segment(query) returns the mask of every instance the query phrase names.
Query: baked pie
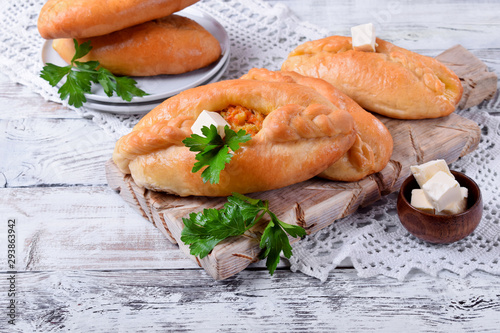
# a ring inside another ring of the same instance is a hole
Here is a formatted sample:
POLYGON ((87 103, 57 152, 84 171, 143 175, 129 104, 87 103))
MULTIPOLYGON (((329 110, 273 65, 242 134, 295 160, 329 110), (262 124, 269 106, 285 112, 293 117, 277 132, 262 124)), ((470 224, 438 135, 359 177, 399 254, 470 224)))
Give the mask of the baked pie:
POLYGON ((356 139, 353 116, 312 88, 292 82, 265 82, 254 80, 237 79, 218 82, 190 89, 168 99, 151 111, 133 128, 132 132, 118 140, 113 155, 114 162, 123 173, 131 174, 136 184, 152 190, 162 191, 182 196, 196 195, 201 196, 227 196, 234 192, 249 193, 279 188, 306 180, 320 173, 346 153, 356 139), (192 134, 191 127, 202 110, 219 112, 234 129, 244 128, 252 135, 250 140, 242 144, 220 175, 220 183, 203 182, 201 175, 202 170, 195 173, 190 172, 196 162, 194 153, 181 142, 192 134))
POLYGON ((461 99, 463 88, 457 75, 436 59, 415 53, 380 39, 376 39, 376 52, 357 51, 353 50, 350 37, 333 36, 322 39, 307 42, 294 49, 282 65, 281 70, 286 71, 294 71, 306 76, 321 78, 327 81, 358 103, 363 108, 389 117, 401 119, 418 119, 443 117, 452 113, 461 99))
POLYGON ((39 15, 37 24, 40 35, 45 39, 68 38, 84 38, 104 35, 155 19, 161 18, 181 10, 197 2, 197 0, 79 0, 48 0, 42 8, 39 15))
POLYGON ((352 147, 339 159, 318 175, 327 179, 339 181, 358 181, 369 175, 380 171, 386 166, 390 159, 393 148, 393 140, 391 135, 383 123, 370 113, 366 111, 351 99, 327 82, 321 79, 306 77, 294 72, 275 72, 264 69, 252 69, 241 78, 264 81, 283 82, 294 82, 314 89, 331 101, 343 109, 349 112, 355 121, 356 138, 352 147))
MULTIPOLYGON (((221 48, 217 39, 196 22, 186 17, 173 14, 168 16, 150 21, 102 36, 76 39, 79 44, 90 40, 92 48, 88 54, 78 60, 83 62, 93 60, 99 61, 100 65, 117 75, 136 76, 151 76, 163 74, 180 74, 204 67, 216 61, 221 56, 221 48)), ((74 43, 71 38, 55 39, 52 46, 66 62, 70 63, 75 53, 74 43)))

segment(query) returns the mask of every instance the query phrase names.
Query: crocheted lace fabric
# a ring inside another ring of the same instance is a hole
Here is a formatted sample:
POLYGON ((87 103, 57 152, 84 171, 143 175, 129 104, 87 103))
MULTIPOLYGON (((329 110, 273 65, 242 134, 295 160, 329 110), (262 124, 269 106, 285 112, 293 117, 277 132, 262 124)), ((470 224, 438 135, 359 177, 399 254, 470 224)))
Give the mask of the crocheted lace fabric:
MULTIPOLYGON (((477 229, 465 239, 449 245, 433 245, 419 240, 408 233, 401 225, 396 214, 396 194, 388 195, 369 207, 364 208, 295 244, 290 268, 326 281, 329 272, 349 257, 361 277, 368 277, 380 274, 404 280, 410 270, 415 268, 436 276, 441 270, 449 270, 463 277, 476 269, 500 275, 500 203, 495 194, 499 194, 500 180, 498 168, 500 164, 500 102, 498 94, 493 99, 478 106, 457 113, 478 123, 482 130, 482 139, 476 151, 452 164, 452 169, 464 171, 478 183, 482 190, 484 205, 483 219, 477 229)), ((283 5, 270 6, 258 0, 203 0, 193 6, 208 13, 220 22, 228 32, 231 42, 231 55, 229 68, 221 79, 237 78, 255 66, 277 71, 291 49, 305 41, 321 38, 329 35, 326 30, 305 22, 301 22, 283 5)), ((25 85, 48 100, 68 105, 58 97, 57 90, 39 77, 42 63, 40 54, 44 40, 39 36, 36 26, 37 17, 44 0, 6 0, 0 14, 0 70, 14 81, 25 85)), ((126 134, 139 119, 138 115, 117 115, 83 108, 73 110, 83 117, 89 118, 116 138, 126 134)))

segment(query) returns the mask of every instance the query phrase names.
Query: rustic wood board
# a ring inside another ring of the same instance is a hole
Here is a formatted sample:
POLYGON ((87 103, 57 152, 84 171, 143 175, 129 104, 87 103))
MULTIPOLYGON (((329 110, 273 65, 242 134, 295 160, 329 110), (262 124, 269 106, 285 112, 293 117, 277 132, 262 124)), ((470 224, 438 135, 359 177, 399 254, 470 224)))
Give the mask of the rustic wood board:
MULTIPOLYGON (((110 157, 115 138, 102 136, 96 141, 98 125, 88 120, 90 127, 74 112, 59 104, 48 102, 24 86, 13 83, 0 72, 0 119, 12 124, 22 118, 29 120, 11 128, 4 152, 13 151, 10 156, 2 155, 0 185, 0 208, 5 216, 20 217, 18 233, 18 258, 31 264, 15 263, 29 271, 17 274, 16 297, 19 316, 15 326, 8 325, 5 318, 0 325, 0 332, 38 332, 71 331, 108 332, 113 331, 136 332, 250 331, 269 332, 437 332, 497 332, 500 325, 500 281, 498 276, 479 271, 463 277, 443 271, 437 278, 413 269, 404 281, 382 276, 360 278, 356 269, 334 269, 324 283, 303 274, 280 269, 271 279, 266 271, 247 269, 224 281, 215 281, 201 269, 192 269, 196 264, 144 221, 117 195, 105 185, 104 164, 110 157), (73 148, 73 142, 93 142, 95 149, 108 148, 97 155, 91 155, 90 146, 81 153, 73 148), (50 162, 60 157, 66 171, 62 177, 54 178, 50 162), (57 155, 39 146, 41 141, 59 146, 57 155), (21 163, 12 163, 13 154, 25 155, 21 163), (74 137, 68 145, 66 134, 74 137), (86 244, 82 246, 81 237, 85 237, 86 244), (55 124, 49 119, 62 119, 55 124)), ((458 0, 407 2, 357 1, 332 2, 292 0, 264 0, 270 4, 283 3, 305 20, 338 34, 348 34, 351 26, 364 22, 374 21, 379 32, 398 45, 424 54, 437 55, 443 48, 461 42, 483 60, 493 72, 500 73, 500 21, 493 16, 500 11, 500 2, 474 2, 458 0)), ((473 111, 499 114, 500 97, 497 91, 494 100, 473 111)), ((0 269, 7 270, 6 251, 0 251, 0 269)), ((1 279, 0 287, 7 301, 8 279, 1 279)), ((4 228, 0 228, 0 239, 7 239, 4 228)))
MULTIPOLYGON (((271 332, 376 332, 380 333, 395 332, 497 332, 500 325, 500 286, 498 277, 477 272, 461 280, 450 274, 440 274, 439 278, 413 271, 405 282, 382 276, 360 279, 355 269, 341 269, 332 271, 328 280, 322 283, 311 277, 282 270, 272 278, 264 271, 247 270, 225 281, 215 281, 201 270, 129 270, 36 271, 18 274, 16 280, 17 307, 20 314, 13 328, 5 319, 0 326, 0 332, 271 332)), ((6 294, 10 286, 9 275, 4 274, 0 282, 0 289, 6 294)))
MULTIPOLYGON (((456 114, 446 117, 437 119, 417 120, 399 120, 378 116, 390 131, 395 143, 393 154, 390 161, 385 169, 360 181, 347 183, 330 181, 316 178, 280 189, 252 194, 252 197, 269 200, 271 209, 285 222, 303 226, 311 234, 356 211, 358 207, 368 205, 385 195, 398 190, 402 182, 410 173, 409 166, 437 159, 445 159, 449 164, 477 148, 480 138, 480 130, 477 124, 456 114)), ((110 187, 120 193, 123 199, 157 227, 170 241, 179 245, 180 249, 194 260, 215 279, 219 280, 227 278, 241 271, 251 263, 259 260, 259 240, 262 229, 261 223, 245 235, 228 239, 218 244, 207 257, 200 259, 190 255, 188 247, 179 240, 183 226, 182 219, 192 212, 200 211, 205 208, 219 208, 226 202, 226 198, 192 197, 181 197, 147 190, 136 185, 130 175, 123 175, 112 162, 108 161, 106 165, 107 177, 110 187)))
POLYGON ((461 80, 463 88, 463 95, 458 106, 459 109, 467 109, 480 103, 484 100, 488 100, 494 97, 497 91, 497 83, 498 79, 495 73, 489 71, 487 66, 461 45, 456 45, 437 56, 438 59, 457 74, 461 80), (463 66, 465 62, 468 66, 463 66))
MULTIPOLYGON (((255 193, 250 196, 270 201, 270 208, 285 222, 302 226, 311 234, 356 211, 358 207, 368 205, 383 196, 398 190, 406 177, 410 174, 409 166, 437 159, 445 159, 448 164, 473 151, 478 145, 481 133, 477 124, 456 114, 452 114, 443 118, 419 120, 402 120, 392 119, 377 115, 390 131, 394 141, 394 150, 389 163, 382 171, 357 182, 345 183, 315 178, 277 190, 255 193)), ((151 222, 173 243, 177 243, 182 251, 188 255, 202 267, 216 280, 224 279, 237 273, 253 262, 258 261, 260 251, 259 243, 263 222, 241 236, 228 239, 217 245, 209 255, 201 260, 189 254, 189 249, 180 239, 183 226, 182 219, 192 212, 200 211, 205 208, 221 208, 226 198, 191 197, 183 198, 147 190, 136 185, 130 175, 123 175, 109 160, 106 164, 106 173, 109 185, 121 195, 130 205, 151 222)), ((492 97, 496 90, 496 76, 488 72, 487 67, 466 49, 458 45, 447 50, 436 58, 457 69, 466 90, 460 105, 470 107, 492 97)))

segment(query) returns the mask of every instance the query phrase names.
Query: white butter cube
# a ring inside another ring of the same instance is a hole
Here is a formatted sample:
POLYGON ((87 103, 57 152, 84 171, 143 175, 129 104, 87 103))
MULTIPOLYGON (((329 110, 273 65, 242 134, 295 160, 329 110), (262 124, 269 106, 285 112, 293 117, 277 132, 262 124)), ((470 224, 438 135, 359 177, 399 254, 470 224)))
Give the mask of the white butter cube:
POLYGON ((417 209, 425 212, 430 214, 434 214, 435 210, 431 203, 428 200, 423 190, 421 189, 414 189, 412 190, 411 199, 411 205, 417 209))
POLYGON ((359 25, 351 28, 352 44, 353 49, 357 51, 374 52, 376 51, 376 39, 375 28, 371 22, 366 24, 359 25))
POLYGON ((203 135, 201 128, 205 126, 209 127, 213 124, 217 129, 218 134, 223 138, 225 137, 224 126, 229 125, 227 122, 219 113, 210 111, 203 110, 198 117, 194 123, 191 128, 193 134, 203 135))
POLYGON ((463 212, 466 210, 467 206, 468 189, 464 187, 461 187, 460 190, 462 195, 462 199, 452 203, 440 212, 440 214, 450 215, 453 214, 458 214, 463 212))
POLYGON ((447 164, 445 160, 441 159, 434 160, 423 164, 414 166, 410 166, 410 169, 418 184, 422 188, 424 184, 438 172, 443 171, 444 172, 454 179, 454 177, 450 171, 447 164))
POLYGON ((429 201, 438 213, 444 209, 454 202, 456 202, 462 199, 462 193, 459 185, 457 181, 453 178, 443 171, 439 171, 425 183, 422 188, 429 201))

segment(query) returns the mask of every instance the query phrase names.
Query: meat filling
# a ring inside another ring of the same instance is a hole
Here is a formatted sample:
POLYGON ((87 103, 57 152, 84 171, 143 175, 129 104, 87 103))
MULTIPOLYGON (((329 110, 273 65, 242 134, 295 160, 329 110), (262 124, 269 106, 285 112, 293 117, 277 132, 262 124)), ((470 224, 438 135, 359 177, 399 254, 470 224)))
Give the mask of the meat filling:
POLYGON ((237 132, 241 129, 245 130, 248 133, 252 136, 256 135, 262 127, 263 121, 265 117, 264 115, 254 110, 249 109, 242 106, 231 105, 221 111, 220 114, 229 124, 231 128, 237 132))

